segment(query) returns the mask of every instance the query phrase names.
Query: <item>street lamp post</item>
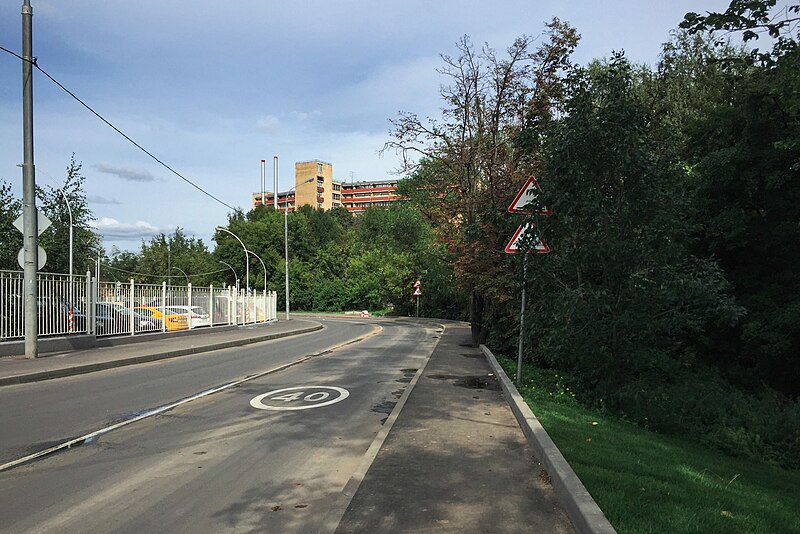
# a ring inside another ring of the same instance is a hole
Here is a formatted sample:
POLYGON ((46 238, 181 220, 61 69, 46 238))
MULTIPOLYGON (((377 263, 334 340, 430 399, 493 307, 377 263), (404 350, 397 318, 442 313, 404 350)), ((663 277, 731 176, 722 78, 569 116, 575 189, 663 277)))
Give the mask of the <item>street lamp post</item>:
POLYGON ((178 270, 180 272, 184 275, 186 279, 187 285, 188 286, 190 282, 189 279, 188 275, 181 269, 175 266, 172 266, 172 269, 178 270))
MULTIPOLYGON (((70 222, 69 231, 69 277, 70 285, 72 284, 73 276, 73 230, 74 224, 73 219, 73 215, 69 201, 63 189, 56 184, 56 188, 61 194, 63 198, 68 211, 69 218, 70 222)), ((74 302, 70 304, 74 304, 74 302)))
MULTIPOLYGON (((266 295, 267 273, 265 264, 263 261, 257 254, 249 250, 246 251, 254 256, 261 262, 264 273, 264 285, 263 289, 264 303, 264 314, 265 318, 268 316, 266 302, 266 295)), ((255 312, 256 292, 254 291, 253 297, 254 307, 254 314, 255 312)), ((257 313, 255 318, 257 322, 257 313)))
POLYGON ((250 250, 245 249, 248 254, 251 254, 257 258, 261 263, 264 270, 264 291, 266 291, 267 272, 266 269, 265 264, 261 258, 257 254, 250 250))
MULTIPOLYGON (((290 320, 289 289, 289 273, 288 244, 288 193, 296 189, 299 184, 297 184, 289 189, 286 196, 284 215, 284 228, 285 250, 285 320, 290 320)), ((306 183, 314 181, 313 177, 300 183, 306 183)), ((276 203, 277 201, 277 191, 276 193, 276 203)))
POLYGON ((233 236, 242 246, 245 253, 246 267, 246 287, 249 292, 249 258, 248 251, 246 247, 242 241, 237 235, 230 231, 222 227, 218 226, 216 230, 225 232, 233 236))
POLYGON ((69 294, 70 306, 75 306, 74 298, 73 277, 73 230, 74 224, 73 215, 69 201, 62 187, 59 186, 53 178, 48 175, 51 180, 55 184, 56 188, 61 194, 68 210, 68 214, 70 223, 69 230, 69 294))
POLYGON ((227 266, 229 268, 230 268, 234 275, 235 283, 235 285, 238 289, 239 278, 238 280, 238 275, 232 266, 226 262, 220 260, 216 260, 220 263, 227 266))

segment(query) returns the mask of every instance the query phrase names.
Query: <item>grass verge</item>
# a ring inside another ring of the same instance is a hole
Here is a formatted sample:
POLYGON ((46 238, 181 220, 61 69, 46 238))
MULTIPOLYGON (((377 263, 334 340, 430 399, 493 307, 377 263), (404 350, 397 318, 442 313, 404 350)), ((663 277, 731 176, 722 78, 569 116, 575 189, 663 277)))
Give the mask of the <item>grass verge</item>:
MULTIPOLYGON (((623 533, 701 532, 706 533, 800 533, 800 472, 783 470, 767 464, 758 464, 706 449, 687 439, 657 434, 630 423, 581 406, 556 374, 528 368, 524 374, 521 394, 617 531, 623 533)), ((497 359, 511 377, 516 371, 516 361, 501 356, 497 359)))

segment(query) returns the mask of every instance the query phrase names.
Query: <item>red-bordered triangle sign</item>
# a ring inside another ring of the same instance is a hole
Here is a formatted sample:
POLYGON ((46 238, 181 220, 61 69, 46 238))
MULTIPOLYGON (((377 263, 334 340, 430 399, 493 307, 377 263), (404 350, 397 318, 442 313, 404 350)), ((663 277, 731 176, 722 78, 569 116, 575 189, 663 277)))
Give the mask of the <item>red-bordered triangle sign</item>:
POLYGON ((508 208, 508 212, 513 213, 522 213, 546 215, 552 214, 552 211, 546 207, 537 205, 537 200, 541 190, 535 177, 531 175, 508 208))
POLYGON ((518 228, 504 250, 507 253, 527 252, 549 253, 551 248, 542 240, 538 230, 533 224, 529 223, 518 228), (529 229, 533 231, 533 242, 531 243, 532 247, 523 247, 523 238, 529 229))

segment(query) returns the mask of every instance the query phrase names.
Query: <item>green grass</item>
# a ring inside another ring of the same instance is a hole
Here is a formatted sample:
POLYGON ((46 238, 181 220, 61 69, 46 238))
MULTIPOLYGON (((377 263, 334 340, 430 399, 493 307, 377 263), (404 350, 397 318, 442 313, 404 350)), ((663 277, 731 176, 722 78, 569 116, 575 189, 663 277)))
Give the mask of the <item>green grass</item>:
MULTIPOLYGON (((710 533, 800 533, 800 473, 736 458, 700 446, 688 439, 657 434, 630 423, 588 409, 578 404, 573 395, 551 375, 530 372, 525 375, 520 392, 614 527, 621 533, 668 533, 687 532, 710 533)), ((500 361, 509 376, 514 376, 517 363, 501 356, 500 361)))

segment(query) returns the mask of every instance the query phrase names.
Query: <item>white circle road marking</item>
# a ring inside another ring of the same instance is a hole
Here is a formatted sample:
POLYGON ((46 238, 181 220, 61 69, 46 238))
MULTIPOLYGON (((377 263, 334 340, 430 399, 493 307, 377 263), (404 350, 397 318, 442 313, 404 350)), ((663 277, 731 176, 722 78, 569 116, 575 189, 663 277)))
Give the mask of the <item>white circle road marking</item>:
POLYGON ((330 386, 297 386, 271 391, 257 396, 250 400, 250 404, 253 408, 265 410, 284 411, 294 411, 320 407, 330 405, 341 401, 349 396, 349 391, 343 388, 330 386), (293 406, 276 406, 264 404, 265 399, 267 401, 279 401, 283 402, 302 401, 304 404, 293 406), (332 394, 327 391, 316 391, 319 390, 328 390, 338 393, 338 396, 326 401, 332 394), (278 395, 285 392, 296 392, 284 395, 278 395), (307 391, 312 391, 306 395, 303 394, 307 391))

